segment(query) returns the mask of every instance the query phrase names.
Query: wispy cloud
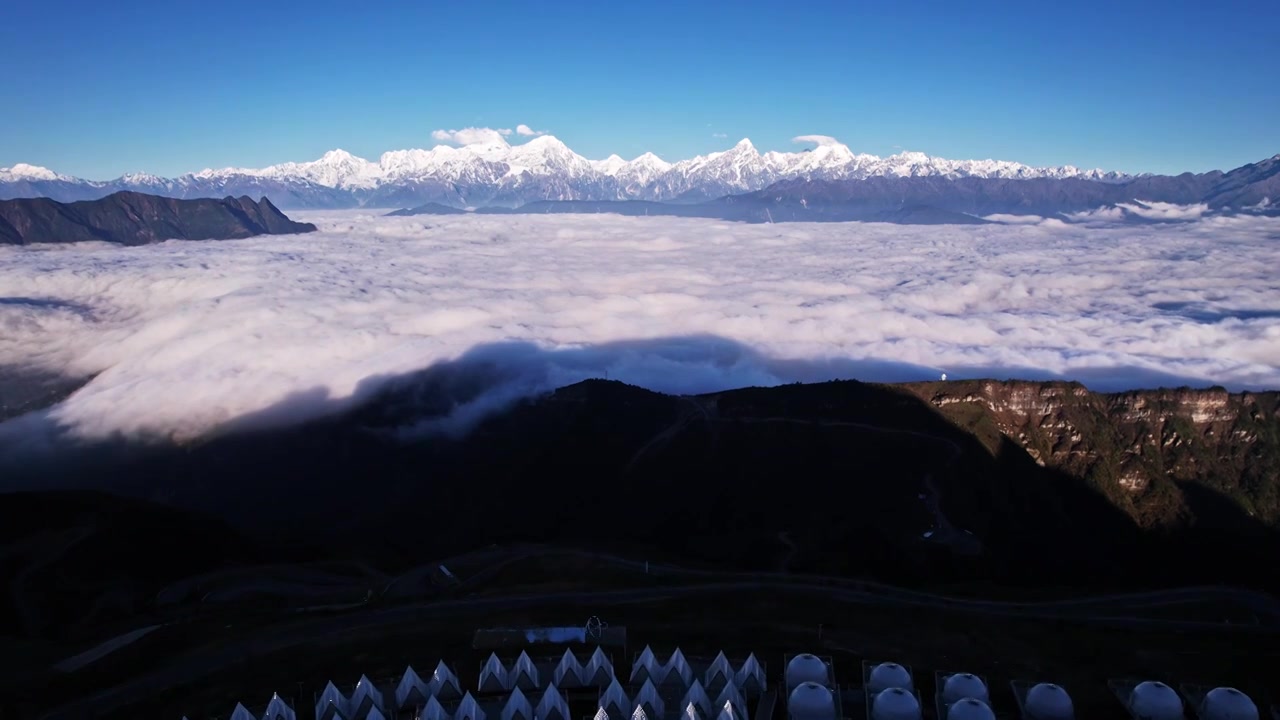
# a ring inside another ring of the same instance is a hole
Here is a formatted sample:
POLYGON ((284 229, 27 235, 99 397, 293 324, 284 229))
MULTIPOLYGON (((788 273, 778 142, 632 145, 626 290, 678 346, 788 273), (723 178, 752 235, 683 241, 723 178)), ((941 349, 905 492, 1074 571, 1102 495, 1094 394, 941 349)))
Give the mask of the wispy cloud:
MULTIPOLYGON (((1238 387, 1280 386, 1280 318, 1250 311, 1280 307, 1278 218, 1213 217, 1182 223, 1145 225, 1069 224, 1051 218, 1033 225, 901 226, 882 224, 739 224, 696 219, 542 215, 387 218, 363 211, 295 213, 320 225, 321 233, 219 242, 173 242, 133 249, 100 244, 0 249, 0 299, 28 299, 0 303, 0 364, 93 379, 48 416, 79 437, 150 434, 188 437, 316 390, 326 403, 295 402, 281 422, 332 408, 377 377, 421 368, 487 343, 522 339, 542 348, 576 347, 613 341, 714 333, 770 357, 819 363, 834 359, 903 363, 875 378, 897 380, 970 375, 1103 377, 1113 384, 1151 385, 1153 377, 1174 377, 1238 387)), ((603 374, 659 389, 688 392, 816 378, 748 357, 723 359, 719 350, 693 347, 676 354, 600 353, 566 366, 547 360, 490 399, 603 374)), ((0 448, 18 442, 13 421, 0 425, 0 448)))
POLYGON ((712 132, 711 137, 717 139, 725 139, 729 136, 725 133, 719 132, 712 132))
POLYGON ((546 131, 535 130, 525 124, 518 124, 515 129, 516 134, 529 137, 545 135, 546 131))
POLYGON ((836 138, 824 135, 802 135, 791 138, 793 143, 812 143, 821 146, 841 144, 836 138))
POLYGON ((510 135, 512 131, 504 128, 496 129, 484 127, 470 127, 457 130, 449 130, 439 129, 432 132, 431 136, 435 141, 450 144, 464 146, 469 145, 493 143, 503 141, 504 136, 510 135))

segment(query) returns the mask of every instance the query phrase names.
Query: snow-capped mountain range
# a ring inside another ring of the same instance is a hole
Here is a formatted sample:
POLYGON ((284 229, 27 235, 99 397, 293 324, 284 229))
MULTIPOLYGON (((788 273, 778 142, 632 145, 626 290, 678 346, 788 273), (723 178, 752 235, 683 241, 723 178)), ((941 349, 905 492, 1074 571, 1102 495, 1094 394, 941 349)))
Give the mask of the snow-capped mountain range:
POLYGON ((853 180, 877 177, 918 177, 1011 179, 1074 178, 1112 183, 1131 181, 1134 176, 1070 166, 1037 168, 1014 162, 989 160, 950 160, 909 151, 887 157, 852 152, 846 145, 818 136, 817 147, 800 152, 760 152, 745 138, 727 150, 670 163, 649 152, 629 161, 614 154, 603 160, 587 160, 553 136, 545 135, 513 146, 501 138, 471 145, 388 151, 376 163, 336 149, 313 161, 284 163, 259 169, 240 168, 208 169, 170 179, 139 172, 108 181, 92 181, 61 175, 45 168, 23 164, 0 169, 0 197, 47 196, 61 201, 96 198, 122 189, 178 197, 266 195, 281 207, 404 207, 434 202, 456 207, 515 206, 538 200, 642 200, 690 202, 759 190, 782 180, 853 180))

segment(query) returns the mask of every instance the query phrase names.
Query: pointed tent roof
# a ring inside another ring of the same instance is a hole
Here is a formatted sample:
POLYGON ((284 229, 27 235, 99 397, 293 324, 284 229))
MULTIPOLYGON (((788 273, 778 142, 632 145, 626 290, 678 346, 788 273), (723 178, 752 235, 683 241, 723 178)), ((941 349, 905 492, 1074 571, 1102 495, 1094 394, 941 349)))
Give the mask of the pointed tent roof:
POLYGON ((268 704, 263 716, 263 720, 296 720, 296 713, 277 693, 273 693, 273 697, 268 704))
POLYGON ((517 685, 501 710, 501 720, 534 720, 533 708, 521 689, 517 685))
POLYGON ((593 720, 610 720, 610 716, 604 707, 599 707, 596 712, 594 716, 593 720))
POLYGON ((735 677, 735 672, 732 666, 722 650, 711 663, 705 675, 705 685, 709 687, 734 681, 735 677))
POLYGON ((742 714, 740 707, 734 705, 730 702, 725 702, 722 706, 716 720, 746 720, 745 714, 742 714))
POLYGON ((573 688, 582 684, 583 667, 571 649, 566 649, 564 654, 554 670, 553 669, 552 681, 554 685, 573 688))
POLYGON ((448 714, 435 696, 430 696, 427 700, 425 705, 421 713, 421 720, 449 720, 448 714))
POLYGON ((659 666, 655 656, 650 646, 646 645, 644 649, 634 662, 629 680, 633 684, 639 684, 658 675, 659 666))
POLYGON ((366 676, 362 674, 353 692, 348 705, 353 715, 359 715, 364 712, 366 708, 372 708, 380 710, 383 706, 382 694, 366 676))
POLYGON ((508 674, 508 686, 514 686, 518 685, 530 689, 540 687, 538 670, 526 652, 522 650, 508 674))
POLYGON ((686 709, 690 705, 694 705, 703 716, 711 715, 712 703, 701 682, 695 679, 684 696, 682 704, 686 709))
POLYGON ((632 712, 631 715, 631 720, 649 720, 649 716, 646 712, 643 706, 638 704, 632 712))
POLYGON ((395 691, 396 707, 403 708, 424 703, 431 694, 427 685, 410 665, 408 665, 395 691))
POLYGON ((485 715, 472 695, 468 692, 466 692, 453 716, 454 720, 485 720, 485 715))
POLYGON ((348 714, 348 701, 345 695, 330 681, 322 692, 316 704, 315 712, 316 718, 323 720, 337 713, 344 717, 348 714))
POLYGON ((600 696, 599 707, 606 710, 614 717, 622 718, 632 707, 629 699, 616 676, 600 696))
POLYGON ((741 693, 734 684, 727 684, 723 689, 715 701, 715 705, 719 708, 723 709, 726 704, 731 704, 735 712, 741 714, 745 714, 746 706, 745 701, 741 693))
POLYGON ((693 678, 694 673, 681 650, 678 646, 667 660, 661 682, 665 684, 678 683, 683 687, 688 687, 693 678))
POLYGON ((705 716, 705 711, 699 707, 696 703, 689 702, 685 704, 684 709, 681 715, 681 720, 704 720, 705 716))
POLYGON ((605 686, 616 678, 612 663, 600 647, 597 647, 587 663, 583 668, 582 681, 583 685, 596 685, 605 686))
POLYGON ((664 703, 655 686, 651 680, 646 680, 634 699, 635 705, 643 705, 650 716, 656 718, 662 718, 665 713, 664 703))
POLYGON ((737 671, 735 678, 737 686, 748 692, 761 692, 766 689, 767 683, 765 672, 755 655, 751 653, 737 671))
POLYGON ((237 703, 230 717, 230 720, 258 720, 255 715, 246 708, 241 703, 237 703))
POLYGON ((437 665, 427 685, 430 696, 448 699, 462 696, 460 683, 455 673, 441 660, 437 665))
POLYGON ((478 684, 480 691, 495 692, 509 688, 507 669, 495 653, 491 653, 480 673, 478 684))
POLYGON ((567 703, 555 685, 551 683, 544 692, 535 710, 535 716, 540 720, 570 720, 570 711, 567 703))

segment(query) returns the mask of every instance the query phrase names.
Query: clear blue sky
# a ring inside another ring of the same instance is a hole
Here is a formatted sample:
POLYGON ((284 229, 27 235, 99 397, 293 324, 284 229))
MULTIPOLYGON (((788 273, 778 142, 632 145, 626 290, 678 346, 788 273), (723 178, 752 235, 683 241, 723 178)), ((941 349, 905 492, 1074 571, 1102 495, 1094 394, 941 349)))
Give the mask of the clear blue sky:
POLYGON ((763 149, 788 149, 795 134, 831 134, 856 150, 886 155, 904 148, 952 158, 988 158, 1157 172, 1235 167, 1280 152, 1280 3, 1275 0, 1206 2, 1108 0, 1104 2, 841 2, 668 0, 532 2, 224 2, 9 0, 0 23, 0 167, 23 161, 95 180, 141 169, 168 176, 205 167, 252 166, 313 158, 337 146, 371 159, 390 149, 432 146, 431 130, 472 126, 512 127, 521 122, 551 132, 587 158, 615 153, 629 158, 649 149, 670 160, 718 149, 746 136, 763 149))

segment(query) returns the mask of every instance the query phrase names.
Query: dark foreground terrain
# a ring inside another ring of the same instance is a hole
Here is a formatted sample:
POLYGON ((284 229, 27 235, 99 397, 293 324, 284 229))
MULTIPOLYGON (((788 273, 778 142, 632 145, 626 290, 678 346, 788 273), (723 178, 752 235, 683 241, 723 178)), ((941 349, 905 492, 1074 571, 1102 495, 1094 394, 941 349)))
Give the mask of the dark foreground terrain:
POLYGON ((314 232, 314 224, 294 222, 282 213, 265 197, 255 203, 249 196, 182 200, 122 190, 101 199, 64 203, 45 198, 0 200, 0 244, 25 245, 43 243, 67 243, 87 241, 103 241, 129 245, 142 245, 171 239, 200 240, 245 238, 257 235, 314 232))

